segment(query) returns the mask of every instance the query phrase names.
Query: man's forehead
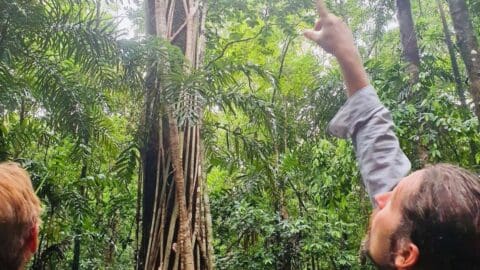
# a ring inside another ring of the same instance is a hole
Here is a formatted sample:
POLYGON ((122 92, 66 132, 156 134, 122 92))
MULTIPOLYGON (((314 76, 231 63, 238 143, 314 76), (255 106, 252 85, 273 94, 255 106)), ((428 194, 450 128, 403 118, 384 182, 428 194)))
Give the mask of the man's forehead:
POLYGON ((418 189, 423 178, 424 172, 424 170, 419 170, 412 173, 406 177, 401 180, 393 191, 399 196, 406 195, 418 190, 418 189))

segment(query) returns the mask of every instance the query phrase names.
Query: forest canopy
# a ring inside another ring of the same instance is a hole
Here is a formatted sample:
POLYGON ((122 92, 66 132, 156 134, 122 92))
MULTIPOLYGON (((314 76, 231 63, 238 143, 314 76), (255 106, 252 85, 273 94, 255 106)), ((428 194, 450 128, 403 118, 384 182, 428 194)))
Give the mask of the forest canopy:
MULTIPOLYGON (((43 207, 38 249, 27 269, 348 269, 371 269, 360 263, 358 254, 372 206, 361 180, 352 143, 329 135, 326 126, 347 98, 340 68, 336 60, 303 36, 303 31, 312 28, 317 18, 314 0, 0 0, 0 161, 15 161, 27 169, 43 207)), ((480 35, 480 2, 472 0, 424 1, 396 0, 326 0, 328 8, 350 26, 370 78, 381 100, 391 112, 401 147, 412 163, 412 171, 429 164, 451 163, 480 173, 480 63, 478 39, 480 35)))

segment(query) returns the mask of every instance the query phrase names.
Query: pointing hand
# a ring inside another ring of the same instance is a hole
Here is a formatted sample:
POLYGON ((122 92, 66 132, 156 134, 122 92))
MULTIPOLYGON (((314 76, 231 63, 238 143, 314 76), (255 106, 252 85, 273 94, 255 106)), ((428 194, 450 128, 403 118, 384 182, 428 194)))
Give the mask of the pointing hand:
POLYGON ((353 36, 351 31, 348 27, 340 18, 329 12, 323 0, 317 0, 317 8, 319 19, 316 23, 313 30, 306 30, 304 33, 305 37, 315 42, 327 52, 332 54, 340 60, 349 54, 357 53, 357 50, 355 46, 353 36))

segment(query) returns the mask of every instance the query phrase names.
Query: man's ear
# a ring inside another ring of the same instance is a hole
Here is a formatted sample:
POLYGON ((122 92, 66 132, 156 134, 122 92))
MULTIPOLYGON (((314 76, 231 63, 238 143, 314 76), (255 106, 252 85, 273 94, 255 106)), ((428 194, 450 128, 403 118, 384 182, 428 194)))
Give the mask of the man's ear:
POLYGON ((404 270, 409 269, 414 266, 417 262, 419 258, 420 254, 418 247, 414 244, 410 242, 408 242, 400 248, 395 256, 395 261, 394 261, 396 269, 400 270, 404 270))
POLYGON ((31 229, 29 235, 26 240, 25 244, 26 244, 27 251, 33 254, 34 253, 37 251, 38 245, 38 231, 39 233, 38 225, 35 224, 31 229))

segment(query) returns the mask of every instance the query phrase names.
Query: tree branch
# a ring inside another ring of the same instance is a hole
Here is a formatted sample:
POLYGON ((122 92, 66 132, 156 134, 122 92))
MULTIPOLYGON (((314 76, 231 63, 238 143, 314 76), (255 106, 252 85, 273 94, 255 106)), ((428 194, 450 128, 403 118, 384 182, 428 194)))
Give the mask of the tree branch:
POLYGON ((280 80, 283 74, 283 72, 286 56, 288 52, 290 45, 294 38, 292 37, 288 37, 287 42, 283 49, 283 51, 281 57, 281 63, 278 74, 276 80, 276 84, 277 84, 274 88, 274 93, 273 91, 271 102, 274 103, 278 88, 279 88, 280 80))
POLYGON ((195 14, 198 10, 198 5, 195 5, 189 13, 185 13, 187 14, 186 18, 184 22, 178 29, 170 38, 170 42, 174 42, 173 41, 178 35, 178 34, 182 32, 186 26, 189 20, 192 20, 195 15, 195 14))
POLYGON ((213 63, 217 61, 224 56, 224 55, 229 47, 235 44, 243 42, 247 42, 252 40, 255 39, 260 36, 260 35, 267 27, 267 25, 264 25, 257 34, 252 37, 249 38, 232 41, 226 44, 221 53, 216 58, 211 61, 206 65, 205 69, 208 69, 213 63))

